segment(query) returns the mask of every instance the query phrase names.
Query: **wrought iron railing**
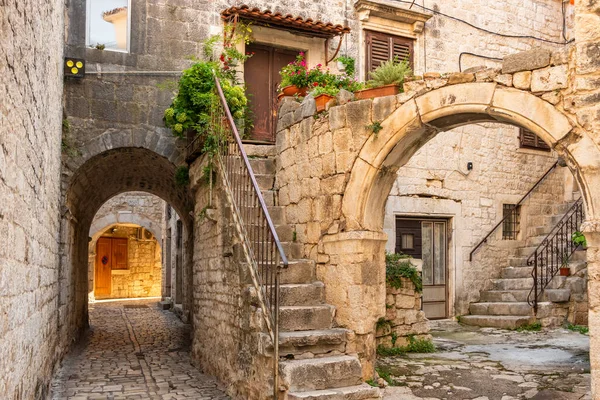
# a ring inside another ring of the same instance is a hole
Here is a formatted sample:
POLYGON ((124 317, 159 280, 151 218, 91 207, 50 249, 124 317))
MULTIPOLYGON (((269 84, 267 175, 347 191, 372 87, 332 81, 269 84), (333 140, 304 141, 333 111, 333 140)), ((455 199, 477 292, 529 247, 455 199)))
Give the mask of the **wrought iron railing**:
POLYGON ((279 299, 280 271, 289 265, 249 160, 243 146, 242 141, 225 98, 219 79, 214 77, 220 102, 211 113, 211 129, 220 130, 212 137, 220 137, 216 156, 219 171, 224 184, 228 199, 233 209, 233 218, 241 240, 241 244, 250 269, 250 273, 262 311, 265 324, 273 344, 273 389, 274 399, 278 399, 279 365, 279 299))
POLYGON ((533 267, 532 271, 533 285, 528 296, 528 302, 537 314, 538 302, 545 289, 557 273, 562 265, 566 265, 574 252, 580 246, 573 242, 572 235, 578 230, 584 220, 584 208, 582 198, 579 198, 571 207, 531 255, 527 258, 527 265, 533 267))
MULTIPOLYGON (((525 200, 545 179, 556 167, 558 164, 557 160, 545 173, 532 187, 512 208, 503 210, 503 219, 495 225, 491 230, 472 250, 469 255, 469 261, 472 261, 473 255, 489 238, 500 226, 504 226, 506 224, 509 229, 513 232, 518 232, 515 221, 519 218, 518 214, 519 208, 525 200)), ((516 240, 516 233, 514 237, 516 240)))

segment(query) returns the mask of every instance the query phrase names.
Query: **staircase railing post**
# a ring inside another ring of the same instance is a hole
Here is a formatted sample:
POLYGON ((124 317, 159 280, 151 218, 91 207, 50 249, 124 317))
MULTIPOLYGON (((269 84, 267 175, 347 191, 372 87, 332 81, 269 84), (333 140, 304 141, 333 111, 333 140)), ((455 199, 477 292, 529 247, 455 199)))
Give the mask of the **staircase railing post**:
POLYGON ((534 314, 537 318, 538 297, 538 287, 537 283, 538 279, 538 265, 537 261, 538 259, 537 254, 537 250, 535 251, 534 272, 533 277, 534 281, 533 286, 534 284, 534 304, 533 306, 534 310, 534 314))

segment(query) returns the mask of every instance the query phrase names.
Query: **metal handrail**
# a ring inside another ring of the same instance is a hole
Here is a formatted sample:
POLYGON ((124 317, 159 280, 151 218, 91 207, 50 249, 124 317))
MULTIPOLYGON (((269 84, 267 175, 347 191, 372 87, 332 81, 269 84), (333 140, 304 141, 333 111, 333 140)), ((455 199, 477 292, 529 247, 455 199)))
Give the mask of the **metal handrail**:
POLYGON ((579 226, 583 223, 584 217, 583 199, 579 198, 569 209, 561 219, 527 259, 527 266, 533 266, 531 274, 533 278, 533 285, 528 295, 528 304, 533 307, 537 314, 538 302, 545 289, 559 270, 560 266, 568 262, 572 254, 581 246, 573 244, 572 234, 579 230, 579 226))
POLYGON ((541 183, 550 173, 553 170, 557 167, 559 161, 556 161, 545 173, 518 202, 514 206, 509 214, 502 218, 491 230, 473 249, 470 253, 469 257, 469 261, 472 261, 473 254, 485 243, 486 243, 489 237, 503 224, 505 220, 511 216, 514 212, 523 202, 541 183))
POLYGON ((273 344, 274 365, 273 370, 273 389, 274 399, 278 399, 279 381, 279 297, 281 268, 288 268, 288 262, 249 160, 225 97, 219 79, 213 72, 220 103, 219 112, 214 112, 211 126, 224 130, 219 132, 223 134, 216 157, 219 163, 219 168, 232 209, 236 227, 240 236, 242 247, 250 268, 250 273, 262 311, 265 323, 273 344))

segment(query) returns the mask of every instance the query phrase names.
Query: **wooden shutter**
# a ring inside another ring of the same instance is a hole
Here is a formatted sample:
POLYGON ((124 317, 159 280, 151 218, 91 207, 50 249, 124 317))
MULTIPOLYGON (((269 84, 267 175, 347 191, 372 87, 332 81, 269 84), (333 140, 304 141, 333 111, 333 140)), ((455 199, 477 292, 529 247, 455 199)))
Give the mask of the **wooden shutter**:
POLYGON ((546 151, 550 151, 550 147, 540 138, 534 133, 524 128, 520 128, 520 148, 528 148, 546 151))
POLYGON ((128 269, 128 238, 113 238, 112 247, 113 256, 113 260, 112 269, 128 269))
POLYGON ((367 54, 366 70, 367 74, 379 66, 384 61, 392 60, 396 57, 401 60, 408 60, 410 67, 413 68, 413 50, 414 40, 373 31, 366 31, 366 56, 367 54))

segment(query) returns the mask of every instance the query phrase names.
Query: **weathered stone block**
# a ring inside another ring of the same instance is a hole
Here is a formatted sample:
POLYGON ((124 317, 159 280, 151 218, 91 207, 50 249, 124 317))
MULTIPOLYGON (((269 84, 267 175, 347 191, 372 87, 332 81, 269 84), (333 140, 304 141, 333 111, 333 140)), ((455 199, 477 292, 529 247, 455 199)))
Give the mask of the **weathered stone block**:
POLYGON ((448 76, 448 84, 451 85, 473 82, 475 81, 475 74, 473 73, 466 73, 462 72, 462 73, 458 72, 460 73, 453 73, 448 76))
POLYGON ((543 69, 539 69, 532 72, 531 81, 531 92, 540 92, 556 90, 566 88, 568 84, 568 65, 560 65, 553 67, 548 67, 543 69))
POLYGON ((393 112, 396 107, 396 94, 391 96, 380 97, 373 99, 373 104, 372 117, 374 121, 383 121, 393 112))
POLYGON ((518 72, 513 75, 513 86, 518 89, 525 90, 529 90, 531 85, 531 78, 532 74, 531 71, 524 71, 522 72, 518 72))
POLYGON ((514 54, 508 56, 503 59, 502 73, 513 73, 523 71, 530 71, 535 69, 544 68, 550 64, 550 58, 551 54, 549 50, 543 49, 534 49, 531 50, 514 54))
POLYGON ((329 111, 329 129, 333 131, 341 128, 345 127, 346 123, 346 107, 341 106, 332 107, 329 111))

